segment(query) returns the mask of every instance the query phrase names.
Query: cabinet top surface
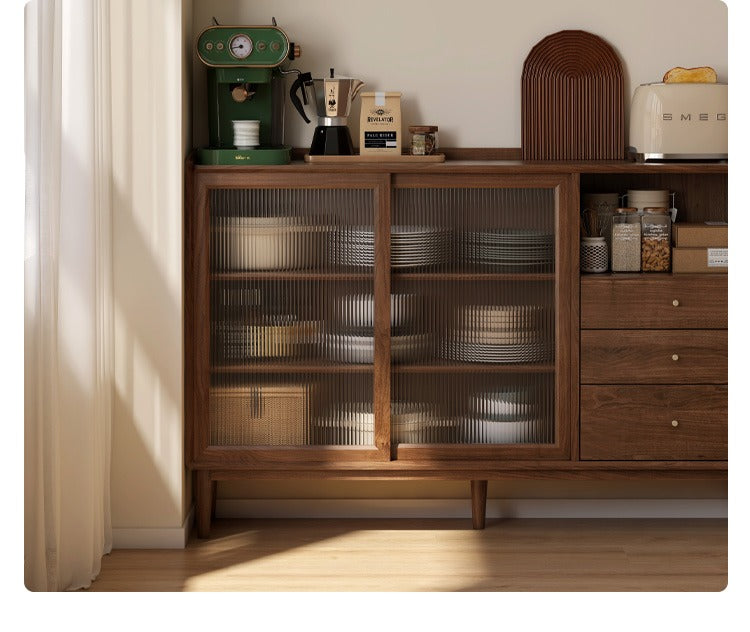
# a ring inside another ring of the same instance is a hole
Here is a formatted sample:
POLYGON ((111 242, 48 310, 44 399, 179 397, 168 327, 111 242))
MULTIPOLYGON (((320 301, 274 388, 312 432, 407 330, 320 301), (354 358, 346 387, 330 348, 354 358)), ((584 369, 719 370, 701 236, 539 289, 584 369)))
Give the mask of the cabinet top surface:
POLYGON ((507 160, 447 160, 442 163, 378 163, 324 164, 295 161, 287 165, 263 166, 219 166, 193 165, 196 171, 215 174, 224 173, 238 174, 243 173, 412 173, 424 174, 463 173, 532 174, 536 173, 559 174, 601 173, 644 174, 728 174, 728 163, 678 163, 646 164, 627 161, 533 161, 507 160))

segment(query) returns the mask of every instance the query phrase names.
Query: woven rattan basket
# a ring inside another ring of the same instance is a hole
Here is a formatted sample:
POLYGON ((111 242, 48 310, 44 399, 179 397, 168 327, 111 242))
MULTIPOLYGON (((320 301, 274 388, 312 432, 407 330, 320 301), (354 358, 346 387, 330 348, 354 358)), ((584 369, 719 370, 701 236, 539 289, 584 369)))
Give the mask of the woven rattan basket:
POLYGON ((291 445, 305 445, 309 443, 310 395, 310 386, 299 384, 274 384, 266 385, 235 386, 212 388, 209 399, 210 445, 228 446, 266 445, 270 446, 291 445))

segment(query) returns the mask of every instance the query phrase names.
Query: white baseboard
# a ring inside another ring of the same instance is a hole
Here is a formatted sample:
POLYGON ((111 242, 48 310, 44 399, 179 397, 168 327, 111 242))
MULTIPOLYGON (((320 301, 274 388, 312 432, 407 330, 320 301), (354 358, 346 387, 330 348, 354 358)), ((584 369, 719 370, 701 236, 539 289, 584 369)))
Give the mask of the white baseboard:
POLYGON ((186 546, 193 522, 194 516, 194 507, 191 507, 181 527, 167 528, 112 528, 113 544, 113 549, 182 549, 186 546))
MULTIPOLYGON (((471 503, 468 499, 217 499, 215 515, 219 518, 471 518, 471 503)), ((487 519, 510 518, 728 518, 728 504, 726 499, 487 499, 487 519)))

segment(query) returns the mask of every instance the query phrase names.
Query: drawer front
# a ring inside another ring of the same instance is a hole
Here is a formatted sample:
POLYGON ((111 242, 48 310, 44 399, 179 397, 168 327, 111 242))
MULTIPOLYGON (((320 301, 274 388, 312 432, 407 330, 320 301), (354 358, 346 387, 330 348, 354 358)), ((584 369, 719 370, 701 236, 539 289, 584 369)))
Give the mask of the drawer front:
POLYGON ((581 386, 580 415, 580 459, 585 460, 725 460, 727 456, 727 386, 581 386))
POLYGON ((667 275, 662 276, 640 275, 596 277, 592 275, 581 277, 581 328, 616 329, 620 328, 671 329, 724 329, 728 327, 727 304, 727 276, 667 275))
POLYGON ((581 335, 581 384, 727 384, 727 330, 582 330, 581 335))

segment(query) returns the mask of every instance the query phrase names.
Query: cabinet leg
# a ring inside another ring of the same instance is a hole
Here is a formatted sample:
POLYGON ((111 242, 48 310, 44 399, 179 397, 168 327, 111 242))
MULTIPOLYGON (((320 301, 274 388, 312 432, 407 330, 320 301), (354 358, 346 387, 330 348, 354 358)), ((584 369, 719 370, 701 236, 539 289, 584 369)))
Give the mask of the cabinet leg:
POLYGON ((196 477, 196 513, 197 533, 199 538, 208 538, 210 531, 213 497, 213 485, 211 480, 209 471, 199 470, 196 477))
POLYGON ((211 485, 211 520, 214 520, 216 517, 217 488, 218 482, 214 480, 211 485))
POLYGON ((471 487, 472 511, 472 523, 474 529, 485 529, 485 524, 487 489, 488 482, 485 480, 471 480, 471 487))

